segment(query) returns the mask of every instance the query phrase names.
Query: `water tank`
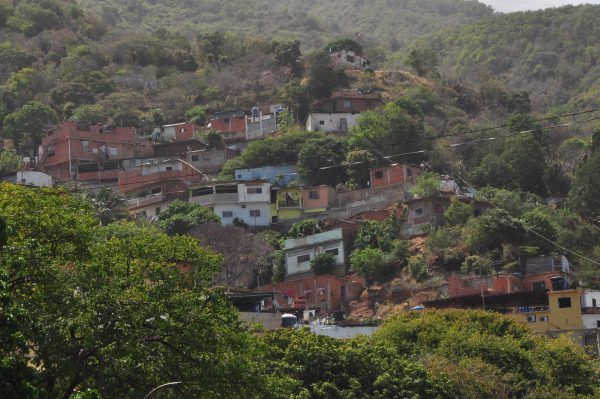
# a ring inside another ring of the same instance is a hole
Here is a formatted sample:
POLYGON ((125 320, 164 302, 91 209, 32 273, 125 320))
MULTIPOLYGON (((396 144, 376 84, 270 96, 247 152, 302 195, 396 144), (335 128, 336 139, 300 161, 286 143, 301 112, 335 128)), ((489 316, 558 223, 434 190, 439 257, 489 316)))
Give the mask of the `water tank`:
POLYGON ((282 317, 282 327, 285 328, 292 328, 297 322, 297 318, 295 315, 291 314, 283 314, 282 317))
POLYGON ((251 111, 252 115, 252 117, 260 117, 260 111, 258 107, 253 107, 251 111))

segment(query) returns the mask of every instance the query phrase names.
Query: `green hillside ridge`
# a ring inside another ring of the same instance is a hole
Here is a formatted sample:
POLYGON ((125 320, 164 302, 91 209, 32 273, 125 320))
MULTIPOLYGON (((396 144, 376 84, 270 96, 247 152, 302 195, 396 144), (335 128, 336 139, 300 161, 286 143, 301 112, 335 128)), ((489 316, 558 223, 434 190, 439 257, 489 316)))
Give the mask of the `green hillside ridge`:
POLYGON ((307 49, 319 48, 335 37, 353 36, 360 32, 367 43, 377 43, 386 48, 395 49, 421 34, 474 21, 492 14, 492 9, 476 1, 448 0, 358 0, 354 1, 340 0, 329 1, 319 0, 308 0, 304 1, 286 0, 275 2, 260 0, 243 1, 239 0, 222 1, 214 0, 171 0, 161 1, 127 0, 123 1, 103 0, 99 1, 79 0, 80 4, 86 9, 91 10, 102 16, 106 23, 130 30, 152 32, 162 27, 195 36, 199 31, 230 31, 269 39, 288 40, 300 40, 307 49))
POLYGON ((533 108, 539 111, 553 110, 560 111, 600 106, 600 43, 597 39, 600 35, 600 28, 597 23, 600 18, 600 6, 587 5, 547 9, 542 11, 497 15, 492 19, 432 34, 419 39, 413 46, 419 50, 431 49, 438 57, 440 72, 445 78, 467 80, 473 83, 478 82, 490 90, 499 84, 516 89, 526 89, 531 96, 533 108))

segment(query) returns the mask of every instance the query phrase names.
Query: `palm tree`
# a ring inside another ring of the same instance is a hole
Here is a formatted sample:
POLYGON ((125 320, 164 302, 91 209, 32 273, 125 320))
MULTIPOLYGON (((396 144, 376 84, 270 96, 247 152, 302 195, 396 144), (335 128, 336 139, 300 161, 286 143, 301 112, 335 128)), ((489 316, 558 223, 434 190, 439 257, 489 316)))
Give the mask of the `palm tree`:
POLYGON ((94 196, 90 197, 91 202, 95 212, 96 217, 102 225, 106 225, 116 221, 117 220, 127 218, 128 214, 126 206, 126 201, 124 197, 107 188, 103 188, 94 196))

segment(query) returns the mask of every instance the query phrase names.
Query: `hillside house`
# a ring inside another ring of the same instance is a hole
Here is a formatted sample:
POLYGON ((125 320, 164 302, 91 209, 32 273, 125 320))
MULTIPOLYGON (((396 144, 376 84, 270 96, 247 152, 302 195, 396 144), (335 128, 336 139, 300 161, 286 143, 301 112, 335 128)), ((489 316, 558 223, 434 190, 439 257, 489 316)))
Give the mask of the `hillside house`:
POLYGON ((270 209, 271 199, 271 186, 269 182, 264 180, 256 180, 236 183, 206 183, 192 188, 189 201, 212 209, 214 213, 220 217, 224 225, 233 224, 236 217, 252 227, 265 227, 270 225, 271 219, 271 213, 270 209))
POLYGON ((50 132, 44 137, 38 151, 39 155, 39 162, 45 170, 55 178, 85 181, 115 182, 118 178, 119 160, 149 156, 153 155, 152 144, 147 140, 136 137, 136 129, 124 127, 109 128, 101 125, 84 125, 71 121, 65 121, 58 128, 50 132))
POLYGON ((318 106, 315 112, 309 114, 306 124, 306 130, 311 131, 317 131, 329 133, 337 133, 346 134, 350 129, 356 125, 361 112, 378 108, 384 104, 380 94, 371 92, 363 92, 359 90, 344 90, 332 93, 329 99, 318 106))
POLYGON ((492 206, 487 203, 471 199, 473 198, 439 194, 425 197, 411 199, 403 202, 407 209, 407 219, 403 227, 402 232, 403 236, 410 237, 421 235, 426 233, 427 229, 431 226, 441 226, 445 224, 444 214, 451 202, 452 198, 457 198, 461 201, 473 204, 473 216, 478 216, 492 206))
POLYGON ((340 51, 330 52, 330 56, 331 62, 334 67, 361 70, 365 70, 371 68, 371 62, 359 55, 355 52, 351 50, 338 50, 340 51))
POLYGON ((336 229, 330 231, 319 233, 305 237, 285 240, 284 249, 286 269, 286 280, 292 279, 302 275, 312 275, 310 264, 313 259, 318 255, 324 253, 332 254, 335 258, 337 266, 335 273, 337 275, 343 275, 345 272, 345 266, 346 258, 343 233, 341 229, 336 229))
POLYGON ((313 216, 316 214, 327 212, 331 204, 335 198, 335 189, 326 185, 321 185, 317 187, 303 187, 302 199, 303 205, 303 213, 309 215, 313 216))
POLYGON ((118 187, 119 191, 127 196, 127 205, 129 214, 137 218, 155 219, 162 210, 166 209, 169 202, 175 199, 187 199, 190 185, 204 181, 206 176, 186 162, 178 159, 161 160, 157 161, 152 159, 144 163, 137 164, 134 168, 119 171, 118 187))
POLYGON ((303 201, 303 191, 301 187, 286 187, 282 188, 277 187, 272 188, 271 197, 271 223, 276 224, 281 223, 286 224, 286 223, 290 224, 298 220, 302 217, 303 201))
POLYGON ((178 141, 182 141, 193 140, 203 129, 192 123, 184 122, 181 123, 158 126, 148 130, 138 130, 137 134, 139 138, 150 139, 155 143, 172 143, 178 141))
POLYGON ((213 117, 207 127, 207 128, 215 130, 220 133, 225 143, 233 143, 246 140, 246 111, 240 109, 240 110, 225 111, 216 113, 213 114, 213 117))
POLYGON ((415 184, 416 178, 422 174, 422 168, 416 165, 402 164, 394 164, 389 166, 374 168, 370 169, 370 187, 376 188, 381 187, 404 184, 415 184))

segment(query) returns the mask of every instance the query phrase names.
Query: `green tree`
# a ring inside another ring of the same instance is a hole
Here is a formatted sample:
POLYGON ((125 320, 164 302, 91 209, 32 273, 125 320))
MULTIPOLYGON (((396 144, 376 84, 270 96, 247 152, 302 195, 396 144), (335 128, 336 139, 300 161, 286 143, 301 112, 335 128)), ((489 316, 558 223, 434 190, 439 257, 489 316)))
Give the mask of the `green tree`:
POLYGON ((282 42, 274 41, 272 42, 271 51, 274 55, 280 65, 284 65, 291 66, 293 70, 296 66, 296 62, 301 56, 300 46, 300 42, 296 40, 297 41, 290 41, 282 42))
POLYGON ((298 222, 294 223, 288 232, 288 237, 293 238, 298 238, 320 233, 323 232, 324 224, 323 220, 311 219, 305 219, 298 222))
POLYGON ((547 191, 544 182, 544 178, 546 167, 546 163, 544 154, 540 144, 535 137, 528 135, 521 135, 514 138, 508 142, 506 149, 501 156, 510 167, 514 186, 520 190, 525 191, 544 196, 547 191))
POLYGON ((440 183, 441 179, 439 175, 435 173, 431 172, 426 172, 417 178, 415 186, 410 189, 411 193, 412 193, 420 197, 425 197, 434 195, 439 194, 440 190, 440 183))
POLYGON ((437 67, 439 61, 437 56, 435 52, 432 48, 424 46, 413 46, 409 51, 404 61, 408 65, 415 70, 418 75, 423 76, 435 71, 437 67))
POLYGON ((313 100, 319 100, 329 98, 333 90, 349 86, 349 79, 343 71, 334 69, 329 56, 326 52, 319 52, 309 57, 309 65, 306 72, 306 77, 309 79, 306 87, 309 95, 313 100))
POLYGON ((596 152, 578 169, 569 194, 568 204, 572 209, 576 211, 585 218, 594 220, 600 217, 600 173, 598 173, 600 166, 600 152, 596 152))
POLYGON ((444 218, 447 223, 452 226, 457 225, 464 225, 474 214, 473 204, 464 202, 455 197, 453 197, 450 204, 448 208, 444 214, 444 218))
POLYGON ((158 226, 164 230, 168 235, 177 235, 186 234, 196 227, 206 223, 221 223, 220 218, 209 209, 199 205, 179 200, 175 200, 169 204, 167 209, 159 214, 158 221, 158 226))
POLYGON ((347 152, 345 161, 346 167, 346 171, 350 183, 357 185, 359 187, 367 187, 370 182, 370 176, 369 167, 375 163, 375 157, 370 150, 356 149, 347 152))
POLYGON ((422 254, 417 255, 413 256, 408 259, 408 269, 410 274, 417 282, 421 282, 426 280, 429 278, 429 274, 426 260, 422 254))
POLYGON ((466 273, 475 272, 482 276, 487 275, 491 272, 491 263, 489 259, 477 255, 473 255, 467 257, 463 263, 461 268, 461 272, 466 273))
POLYGON ((313 273, 317 276, 322 275, 332 274, 335 268, 336 264, 335 257, 331 254, 327 253, 323 253, 315 256, 315 257, 310 263, 311 269, 313 273))
POLYGON ((511 216, 506 210, 495 208, 487 211, 479 217, 471 219, 467 224, 466 237, 466 245, 474 251, 483 252, 494 249, 501 249, 501 245, 505 243, 521 244, 525 237, 525 230, 522 223, 517 219, 511 216))
POLYGON ((114 222, 120 219, 125 219, 128 215, 125 198, 108 188, 101 188, 96 194, 90 197, 95 216, 103 226, 114 222))
POLYGON ((12 139, 19 148, 33 149, 39 145, 41 139, 45 133, 45 129, 58 122, 58 117, 55 111, 43 104, 35 101, 31 101, 16 111, 6 116, 3 123, 4 127, 3 136, 12 139))
POLYGON ((524 227, 527 228, 526 237, 527 244, 531 246, 537 247, 542 254, 549 254, 557 249, 557 247, 549 241, 555 242, 557 240, 558 234, 557 228, 546 213, 540 208, 537 209, 526 212, 521 218, 524 227))
POLYGON ((72 120, 85 124, 102 124, 106 122, 108 118, 108 114, 102 106, 98 104, 87 104, 81 106, 74 109, 70 118, 72 120))
POLYGON ((350 258, 352 269, 360 275, 364 277, 368 286, 375 280, 381 277, 385 267, 385 254, 381 249, 368 247, 363 249, 355 249, 352 253, 350 258))
POLYGON ((4 175, 10 173, 14 173, 18 171, 21 166, 22 162, 22 157, 17 154, 14 150, 6 149, 2 149, 0 152, 0 175, 4 175))
POLYGON ((193 123, 199 126, 205 126, 207 119, 207 113, 204 107, 198 105, 191 108, 185 112, 185 117, 187 122, 193 123))
POLYGON ((94 102, 94 93, 89 87, 81 83, 74 82, 70 82, 59 86, 58 86, 51 90, 50 94, 53 104, 57 106, 61 106, 67 102, 71 102, 77 106, 94 102))
MULTIPOLYGON (((362 113, 355 127, 351 130, 349 140, 349 150, 360 149, 377 149, 378 154, 393 155, 419 151, 428 146, 419 140, 424 136, 424 127, 422 117, 413 114, 395 103, 388 103, 382 108, 375 111, 367 111, 362 113)), ((406 162, 419 163, 424 159, 421 152, 409 155, 395 156, 391 159, 395 162, 406 162)))
POLYGON ((345 171, 342 164, 345 158, 345 154, 344 145, 342 141, 332 137, 319 137, 310 139, 303 144, 298 155, 297 170, 299 176, 305 184, 312 186, 323 185, 335 186, 346 180, 345 171), (336 167, 329 168, 334 165, 340 165, 336 167), (328 169, 320 169, 326 167, 328 169))

